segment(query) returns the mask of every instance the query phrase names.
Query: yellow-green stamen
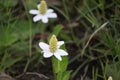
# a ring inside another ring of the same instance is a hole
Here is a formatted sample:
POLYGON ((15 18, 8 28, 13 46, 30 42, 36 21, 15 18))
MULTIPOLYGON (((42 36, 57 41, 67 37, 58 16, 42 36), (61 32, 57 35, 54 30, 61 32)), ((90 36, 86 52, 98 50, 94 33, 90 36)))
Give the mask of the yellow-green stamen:
POLYGON ((113 80, 111 76, 110 77, 109 75, 108 80, 113 80))
POLYGON ((39 10, 40 14, 45 14, 47 10, 47 5, 45 0, 42 0, 40 3, 39 10))
POLYGON ((50 52, 54 53, 57 49, 57 43, 58 41, 55 35, 52 35, 52 36, 49 42, 49 46, 50 52))

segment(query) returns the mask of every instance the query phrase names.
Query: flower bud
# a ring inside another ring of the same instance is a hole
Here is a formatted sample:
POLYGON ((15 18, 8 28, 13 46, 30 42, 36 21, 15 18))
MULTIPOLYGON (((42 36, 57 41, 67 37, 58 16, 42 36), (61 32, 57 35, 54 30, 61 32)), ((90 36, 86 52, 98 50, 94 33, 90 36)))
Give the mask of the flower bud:
POLYGON ((50 52, 54 53, 57 49, 57 43, 58 41, 55 35, 52 35, 52 36, 49 42, 49 46, 50 52))
POLYGON ((40 14, 45 14, 47 10, 47 5, 45 0, 42 0, 40 3, 39 10, 40 14))
POLYGON ((109 75, 108 80, 113 80, 111 76, 110 77, 109 75))

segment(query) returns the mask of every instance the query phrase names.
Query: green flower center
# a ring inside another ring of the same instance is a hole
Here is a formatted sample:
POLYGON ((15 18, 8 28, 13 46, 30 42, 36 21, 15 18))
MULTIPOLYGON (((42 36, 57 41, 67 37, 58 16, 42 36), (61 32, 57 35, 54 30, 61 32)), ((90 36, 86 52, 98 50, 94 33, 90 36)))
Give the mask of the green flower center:
POLYGON ((42 0, 40 3, 39 10, 40 14, 45 14, 47 10, 47 5, 45 0, 42 0))
POLYGON ((57 49, 57 43, 58 41, 55 35, 53 35, 50 40, 49 42, 49 46, 50 52, 54 53, 57 49))
POLYGON ((107 79, 109 80, 113 80, 111 76, 107 79))

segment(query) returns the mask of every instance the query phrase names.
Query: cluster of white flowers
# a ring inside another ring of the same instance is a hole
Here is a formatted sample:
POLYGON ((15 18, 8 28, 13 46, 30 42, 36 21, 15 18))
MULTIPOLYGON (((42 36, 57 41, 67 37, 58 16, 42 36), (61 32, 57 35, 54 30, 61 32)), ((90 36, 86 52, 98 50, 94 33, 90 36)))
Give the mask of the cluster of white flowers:
MULTIPOLYGON (((60 46, 64 44, 64 41, 57 41, 57 39, 55 35, 53 35, 50 40, 49 43, 49 45, 43 42, 40 42, 39 45, 42 50, 43 54, 44 57, 47 58, 54 56, 59 60, 61 61, 62 59, 61 55, 62 56, 66 56, 69 54, 67 52, 61 49, 60 50, 60 46)), ((43 0, 40 2, 41 3, 37 5, 38 10, 34 9, 30 10, 29 13, 37 16, 33 17, 33 21, 36 22, 40 20, 42 20, 43 23, 48 23, 48 18, 57 18, 57 14, 53 12, 55 11, 53 9, 49 9, 48 10, 47 5, 45 0, 43 0)))

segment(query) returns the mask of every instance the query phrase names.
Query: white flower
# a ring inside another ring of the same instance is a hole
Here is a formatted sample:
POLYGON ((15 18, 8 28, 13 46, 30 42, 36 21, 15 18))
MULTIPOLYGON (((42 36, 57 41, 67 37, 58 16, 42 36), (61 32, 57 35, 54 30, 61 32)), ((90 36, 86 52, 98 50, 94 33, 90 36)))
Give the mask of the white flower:
POLYGON ((49 45, 43 42, 40 42, 39 44, 40 48, 44 51, 41 52, 43 52, 43 56, 46 58, 48 58, 52 56, 54 56, 59 60, 61 61, 62 60, 61 56, 66 56, 69 54, 67 52, 61 49, 60 50, 60 46, 64 44, 64 41, 57 41, 56 37, 57 36, 53 35, 50 40, 49 45))
POLYGON ((48 23, 48 18, 57 18, 57 14, 53 12, 55 11, 52 9, 47 9, 47 6, 45 1, 43 0, 39 3, 41 4, 38 4, 37 9, 38 7, 38 10, 34 9, 29 11, 30 14, 36 15, 33 19, 34 22, 36 22, 40 20, 42 20, 43 23, 48 23))

